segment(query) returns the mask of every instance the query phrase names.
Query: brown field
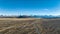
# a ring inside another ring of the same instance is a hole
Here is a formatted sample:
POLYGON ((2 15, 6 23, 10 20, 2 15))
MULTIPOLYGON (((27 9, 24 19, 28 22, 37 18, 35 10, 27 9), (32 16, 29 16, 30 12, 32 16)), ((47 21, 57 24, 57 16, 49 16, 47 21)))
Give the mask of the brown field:
POLYGON ((0 18, 0 34, 39 34, 36 32, 36 28, 38 28, 40 34, 60 34, 60 19, 43 19, 31 18, 19 18, 21 19, 15 18, 0 18), (35 25, 34 26, 34 24, 35 24, 35 25))

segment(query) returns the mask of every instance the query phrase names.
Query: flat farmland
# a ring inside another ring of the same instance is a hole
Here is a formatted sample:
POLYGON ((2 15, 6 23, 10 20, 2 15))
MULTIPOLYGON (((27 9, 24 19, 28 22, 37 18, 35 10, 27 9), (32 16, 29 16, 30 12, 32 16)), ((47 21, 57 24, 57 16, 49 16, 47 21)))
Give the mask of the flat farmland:
POLYGON ((60 19, 45 19, 33 18, 0 18, 0 34, 38 34, 39 31, 40 34, 60 34, 60 19), (37 33, 36 27, 38 30, 38 31, 37 33), (34 26, 34 24, 35 24, 35 25, 34 26))

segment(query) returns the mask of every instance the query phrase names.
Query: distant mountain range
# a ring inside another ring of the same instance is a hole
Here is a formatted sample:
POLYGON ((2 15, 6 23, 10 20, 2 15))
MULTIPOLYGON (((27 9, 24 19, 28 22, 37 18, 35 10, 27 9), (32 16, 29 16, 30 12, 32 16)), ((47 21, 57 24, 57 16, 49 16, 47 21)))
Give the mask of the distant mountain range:
POLYGON ((49 19, 54 18, 60 18, 60 16, 55 16, 51 15, 47 16, 49 15, 37 15, 31 16, 27 16, 23 15, 25 16, 18 16, 18 18, 45 18, 49 19))
POLYGON ((60 18, 60 16, 56 16, 48 15, 50 16, 46 15, 42 15, 44 16, 34 16, 32 17, 39 18, 48 18, 46 19, 50 18, 48 19, 55 18, 60 18))
POLYGON ((59 16, 47 15, 37 15, 29 16, 25 15, 21 15, 19 16, 0 16, 0 18, 51 18, 49 19, 54 18, 60 18, 60 14, 59 16))

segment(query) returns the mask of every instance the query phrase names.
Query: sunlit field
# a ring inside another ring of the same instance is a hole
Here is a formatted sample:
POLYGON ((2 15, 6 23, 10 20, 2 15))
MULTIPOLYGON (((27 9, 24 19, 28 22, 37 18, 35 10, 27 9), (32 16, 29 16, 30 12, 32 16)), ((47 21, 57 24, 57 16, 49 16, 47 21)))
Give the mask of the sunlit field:
POLYGON ((0 18, 0 34, 38 34, 39 31, 40 34, 60 34, 60 19, 44 19, 32 18, 0 18), (36 28, 38 28, 38 32, 37 32, 36 28), (34 24, 35 24, 35 25, 34 26, 34 24))

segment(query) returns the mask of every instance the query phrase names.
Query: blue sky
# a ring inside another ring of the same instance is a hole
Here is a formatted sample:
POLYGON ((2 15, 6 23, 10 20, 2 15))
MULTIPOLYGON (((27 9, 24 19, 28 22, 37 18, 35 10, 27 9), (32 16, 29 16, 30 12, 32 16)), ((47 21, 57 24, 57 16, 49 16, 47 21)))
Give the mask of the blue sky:
POLYGON ((0 15, 60 15, 60 0, 0 0, 0 15))

